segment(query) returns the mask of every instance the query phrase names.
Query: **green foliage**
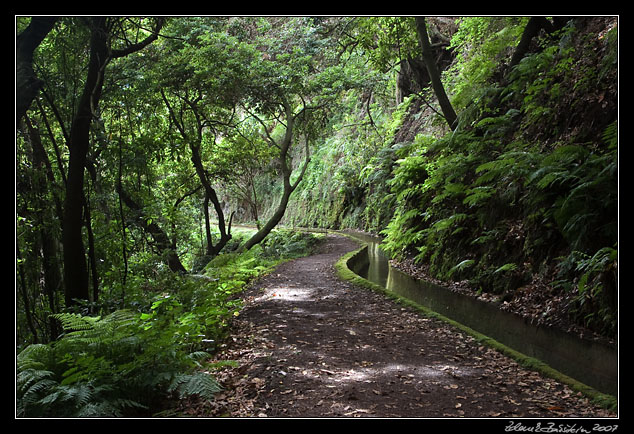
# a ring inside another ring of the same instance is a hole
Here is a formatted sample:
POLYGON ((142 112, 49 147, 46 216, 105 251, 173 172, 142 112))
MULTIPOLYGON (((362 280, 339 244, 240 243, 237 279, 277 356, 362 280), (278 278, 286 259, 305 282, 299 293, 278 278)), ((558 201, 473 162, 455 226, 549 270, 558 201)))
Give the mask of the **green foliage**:
MULTIPOLYGON (((606 63, 594 59, 594 53, 584 58, 573 42, 575 28, 567 27, 559 35, 561 42, 544 41, 539 52, 527 55, 511 73, 505 87, 496 90, 498 107, 491 107, 484 90, 467 111, 476 120, 463 123, 456 133, 422 144, 418 136, 399 161, 388 183, 396 200, 394 215, 384 231, 384 249, 395 257, 412 257, 427 264, 432 275, 441 279, 468 279, 477 290, 509 294, 538 276, 545 280, 558 269, 559 279, 553 285, 576 293, 571 313, 583 324, 609 336, 615 333, 616 250, 614 246, 618 237, 617 139, 615 123, 604 124, 602 131, 589 134, 584 125, 571 128, 569 107, 565 105, 572 93, 581 98, 592 98, 582 94, 576 78, 595 77, 588 59, 603 69, 606 63), (564 124, 570 129, 562 134, 564 124)), ((456 35, 455 46, 463 49, 477 42, 469 36, 489 33, 487 20, 475 18, 456 35)), ((490 83, 492 69, 471 59, 472 65, 490 74, 480 76, 465 66, 460 73, 473 74, 474 80, 490 83)), ((478 49, 470 47, 471 55, 478 56, 478 49)), ((576 111, 582 120, 586 108, 576 111)), ((465 85, 465 91, 473 92, 473 87, 465 85)))
POLYGON ((517 265, 508 265, 508 261, 495 263, 494 251, 501 261, 507 258, 512 244, 517 243, 516 249, 521 253, 522 263, 538 261, 537 252, 545 234, 552 241, 565 240, 571 249, 593 249, 616 238, 616 154, 613 149, 603 154, 595 153, 580 145, 561 146, 546 155, 534 149, 514 147, 505 152, 497 151, 498 157, 488 161, 474 153, 462 154, 462 148, 495 149, 495 142, 475 141, 471 135, 457 134, 452 137, 452 142, 441 141, 400 160, 389 183, 398 202, 395 215, 385 230, 384 248, 394 256, 413 254, 420 261, 429 261, 432 269, 441 277, 457 271, 455 264, 460 263, 461 249, 477 247, 488 255, 475 260, 478 265, 473 270, 492 267, 488 274, 492 276, 503 271, 521 271, 517 265), (527 219, 517 230, 504 221, 515 216, 527 219))
POLYGON ((369 17, 358 19, 357 33, 357 39, 362 47, 367 51, 367 56, 374 66, 380 70, 387 71, 404 59, 418 56, 420 51, 413 17, 369 17))
POLYGON ((509 60, 513 49, 519 41, 524 27, 529 19, 525 17, 462 17, 459 21, 458 31, 452 36, 451 47, 456 53, 456 60, 446 75, 450 82, 449 86, 453 95, 452 101, 456 107, 461 108, 466 107, 471 101, 482 96, 481 89, 490 86, 491 78, 504 62, 509 60))
POLYGON ((268 258, 277 258, 290 259, 303 256, 314 248, 321 238, 320 234, 314 234, 302 232, 297 232, 290 230, 278 230, 271 233, 261 245, 261 256, 268 258))
POLYGON ((220 386, 210 374, 203 372, 196 372, 192 374, 184 374, 176 377, 168 389, 168 392, 177 392, 180 398, 188 396, 196 395, 206 399, 212 399, 216 393, 222 390, 220 386))
POLYGON ((138 316, 128 312, 120 311, 103 318, 86 318, 73 314, 61 314, 57 316, 64 326, 65 334, 63 338, 50 345, 35 344, 27 347, 17 356, 17 411, 19 416, 33 417, 44 416, 55 417, 122 416, 132 409, 137 410, 146 406, 137 400, 135 389, 125 390, 127 377, 123 371, 117 368, 116 363, 123 363, 138 353, 137 346, 138 340, 135 335, 135 326, 138 316))
MULTIPOLYGON (((395 68, 402 59, 420 55, 412 17, 322 18, 294 17, 181 17, 169 19, 157 41, 131 56, 112 60, 106 68, 103 97, 95 112, 86 167, 84 241, 93 262, 91 289, 97 297, 66 310, 61 279, 55 278, 63 266, 60 245, 68 153, 64 146, 85 79, 90 30, 80 17, 63 17, 34 53, 35 72, 45 85, 28 114, 45 155, 40 155, 34 135, 20 125, 16 142, 16 270, 18 367, 17 406, 19 416, 124 416, 152 413, 167 399, 194 394, 210 398, 219 389, 204 359, 226 337, 228 324, 240 308, 239 294, 245 284, 283 260, 310 252, 320 237, 281 230, 272 232, 264 242, 245 253, 232 252, 245 237, 236 231, 223 252, 212 260, 205 256, 204 196, 191 160, 190 144, 199 145, 204 169, 227 209, 238 210, 234 222, 263 218, 275 208, 280 191, 276 143, 289 123, 280 101, 286 101, 297 116, 287 163, 296 174, 308 150, 311 160, 302 182, 293 194, 284 223, 291 225, 362 229, 385 234, 384 249, 396 257, 417 259, 437 278, 469 280, 477 290, 508 294, 533 279, 558 279, 551 285, 572 295, 572 314, 583 324, 608 335, 616 334, 618 235, 618 129, 617 125, 618 31, 616 27, 594 34, 581 16, 558 33, 536 38, 526 56, 510 72, 506 67, 528 17, 462 17, 450 45, 457 59, 442 77, 460 114, 458 130, 443 136, 427 127, 419 101, 411 96, 395 107, 395 68), (133 224, 137 216, 124 206, 122 216, 115 187, 121 183, 142 205, 144 218, 162 228, 186 267, 203 275, 177 275, 169 271, 151 236, 133 224)), ((114 48, 147 34, 142 19, 121 18, 114 48)), ((27 19, 18 18, 18 29, 24 29, 27 19)))
POLYGON ((328 125, 329 137, 314 151, 305 176, 289 206, 289 218, 295 225, 310 227, 356 227, 376 231, 384 225, 391 213, 390 193, 385 183, 389 177, 400 145, 386 145, 401 125, 410 104, 408 99, 399 109, 400 116, 392 118, 389 113, 387 97, 382 90, 386 83, 385 76, 374 86, 372 95, 374 101, 371 105, 358 100, 358 93, 348 92, 339 104, 340 110, 328 125))
POLYGON ((455 273, 459 273, 469 268, 475 264, 475 261, 471 259, 467 259, 462 261, 449 270, 448 275, 448 277, 452 277, 455 273))
POLYGON ((560 146, 543 159, 541 166, 527 181, 535 184, 539 190, 546 192, 548 197, 554 198, 552 215, 561 232, 575 250, 586 249, 616 238, 617 232, 616 221, 611 221, 610 216, 615 213, 618 201, 617 194, 617 155, 614 149, 602 154, 592 152, 584 147, 576 145, 560 146))
POLYGON ((134 303, 139 310, 118 310, 102 317, 87 316, 74 313, 61 313, 53 316, 63 328, 63 335, 49 345, 35 344, 28 346, 17 355, 17 381, 18 415, 28 417, 48 416, 61 417, 113 417, 143 415, 156 410, 173 396, 182 397, 196 395, 210 400, 221 389, 211 373, 205 370, 205 361, 226 335, 231 318, 239 314, 241 303, 237 296, 249 281, 269 270, 280 261, 306 253, 322 238, 317 235, 287 231, 276 231, 267 243, 242 254, 231 253, 219 256, 208 265, 205 276, 194 277, 180 276, 167 272, 153 282, 154 288, 145 288, 148 294, 157 293, 150 300, 134 303))
POLYGON ((617 273, 618 251, 616 247, 604 247, 599 249, 591 255, 577 251, 571 252, 561 263, 558 275, 560 279, 555 283, 573 294, 572 313, 577 320, 587 327, 599 333, 611 336, 617 334, 618 320, 616 313, 618 308, 618 280, 617 273))

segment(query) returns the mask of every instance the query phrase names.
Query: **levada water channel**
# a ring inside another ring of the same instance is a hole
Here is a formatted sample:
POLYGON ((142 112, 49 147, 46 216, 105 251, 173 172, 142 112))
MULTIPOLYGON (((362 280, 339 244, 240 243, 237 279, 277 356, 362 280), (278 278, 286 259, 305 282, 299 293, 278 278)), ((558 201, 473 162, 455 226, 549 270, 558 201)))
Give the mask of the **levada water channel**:
POLYGON ((390 266, 388 257, 380 250, 378 238, 355 233, 351 235, 368 245, 348 261, 348 267, 358 275, 388 290, 468 327, 501 343, 525 355, 542 361, 554 369, 601 392, 616 396, 618 392, 618 347, 579 337, 551 327, 533 325, 531 321, 512 313, 501 310, 494 305, 450 290, 426 281, 418 280, 390 266))

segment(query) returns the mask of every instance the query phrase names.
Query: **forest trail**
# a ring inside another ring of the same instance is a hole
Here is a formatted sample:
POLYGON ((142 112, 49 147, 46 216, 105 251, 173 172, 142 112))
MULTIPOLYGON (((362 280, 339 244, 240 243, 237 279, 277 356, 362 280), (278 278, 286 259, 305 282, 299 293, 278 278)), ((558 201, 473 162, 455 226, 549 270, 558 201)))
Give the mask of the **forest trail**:
POLYGON ((239 366, 228 366, 214 373, 224 389, 213 401, 183 402, 181 412, 192 416, 269 417, 610 417, 615 415, 593 405, 565 385, 520 367, 516 362, 441 321, 429 318, 367 289, 360 288, 337 278, 333 265, 344 254, 359 247, 355 242, 345 237, 330 234, 315 254, 285 263, 253 285, 245 295, 245 306, 232 325, 230 341, 213 361, 234 360, 239 366))

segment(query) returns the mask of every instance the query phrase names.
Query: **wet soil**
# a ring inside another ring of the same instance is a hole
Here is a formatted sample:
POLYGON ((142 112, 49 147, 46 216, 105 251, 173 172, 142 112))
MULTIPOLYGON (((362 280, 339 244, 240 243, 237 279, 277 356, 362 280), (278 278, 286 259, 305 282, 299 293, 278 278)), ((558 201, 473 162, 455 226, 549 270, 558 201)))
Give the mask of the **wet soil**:
POLYGON ((585 397, 561 383, 519 366, 515 361, 441 321, 429 318, 367 289, 357 287, 336 277, 334 265, 343 254, 358 248, 358 244, 348 238, 330 234, 315 254, 282 264, 275 271, 255 282, 245 294, 245 306, 233 323, 229 340, 213 362, 234 361, 213 373, 224 389, 211 401, 183 401, 181 414, 204 417, 344 418, 349 417, 414 418, 438 418, 465 417, 476 418, 555 417, 615 417, 615 414, 594 405, 585 397))

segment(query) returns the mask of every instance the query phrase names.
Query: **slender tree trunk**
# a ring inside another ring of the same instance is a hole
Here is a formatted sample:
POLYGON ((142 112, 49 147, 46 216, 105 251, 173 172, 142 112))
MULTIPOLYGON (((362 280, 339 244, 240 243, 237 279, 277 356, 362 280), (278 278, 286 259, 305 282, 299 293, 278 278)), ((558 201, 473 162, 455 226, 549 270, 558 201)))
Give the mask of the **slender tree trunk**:
MULTIPOLYGON (((40 230, 40 237, 42 245, 42 254, 44 281, 44 291, 47 297, 51 313, 57 313, 57 293, 62 287, 62 280, 58 258, 57 244, 58 240, 54 237, 52 224, 55 220, 53 212, 48 201, 44 199, 54 187, 54 180, 48 157, 44 148, 38 131, 32 124, 29 118, 26 114, 24 119, 29 132, 29 139, 33 152, 33 166, 41 171, 42 175, 38 176, 34 183, 37 195, 40 199, 37 207, 40 230)), ((57 337, 58 333, 57 321, 50 317, 49 322, 50 335, 53 339, 57 337)))
POLYGON ((550 24, 545 17, 531 17, 525 27, 520 40, 514 52, 509 65, 509 69, 518 64, 528 51, 532 40, 537 36, 540 30, 550 24))
MULTIPOLYGON (((121 285, 122 285, 121 305, 124 306, 125 302, 126 289, 128 269, 127 247, 127 242, 125 218, 123 207, 123 202, 121 197, 119 194, 119 217, 121 221, 122 257, 124 266, 121 285)), ((116 188, 118 192, 121 188, 122 182, 122 166, 123 168, 122 153, 123 142, 120 131, 119 135, 118 152, 118 171, 116 188)))
POLYGON ((20 279, 20 285, 18 285, 22 297, 27 325, 31 332, 33 336, 34 343, 38 343, 39 341, 37 330, 34 324, 30 304, 27 287, 27 280, 25 276, 24 267, 20 250, 17 237, 16 239, 16 257, 18 260, 17 264, 18 272, 20 279))
POLYGON ((211 256, 213 255, 213 243, 211 231, 211 226, 209 212, 209 197, 206 193, 203 206, 203 210, 205 223, 206 247, 206 255, 211 256))
POLYGON ((164 256, 170 270, 176 272, 187 273, 186 269, 182 264, 175 250, 175 246, 170 240, 168 236, 158 224, 147 217, 143 212, 143 207, 131 198, 131 196, 124 190, 120 184, 117 184, 116 188, 120 198, 126 206, 134 212, 134 221, 139 226, 147 233, 151 235, 159 252, 164 256))
MULTIPOLYGON (((306 138, 305 159, 301 172, 294 183, 290 182, 292 170, 288 163, 288 155, 292 143, 294 124, 298 115, 293 114, 290 105, 285 101, 284 106, 287 122, 285 136, 280 144, 274 143, 280 150, 278 160, 281 166, 283 178, 283 192, 276 210, 266 223, 251 237, 247 241, 241 249, 248 250, 265 239, 268 234, 274 229, 284 216, 290 197, 293 192, 302 180, 310 160, 309 153, 308 138, 306 138)), ((270 136, 268 140, 273 140, 270 136)))
POLYGON ((143 48, 156 39, 164 21, 161 17, 158 21, 154 32, 144 40, 138 43, 129 45, 122 49, 110 51, 108 45, 110 17, 97 16, 89 19, 91 33, 90 42, 90 54, 86 79, 75 117, 72 124, 68 142, 69 156, 63 224, 64 264, 65 298, 67 306, 73 305, 76 300, 89 300, 88 273, 82 234, 84 172, 89 145, 90 126, 101 96, 106 65, 111 59, 125 56, 143 48))
POLYGON ((99 279, 98 275, 94 236, 92 225, 90 203, 85 195, 84 197, 84 211, 85 225, 88 237, 88 257, 90 265, 90 274, 92 278, 92 299, 93 303, 98 301, 99 295, 99 279))
POLYGON ((196 145, 190 145, 192 155, 191 159, 205 192, 205 209, 207 236, 208 245, 207 246, 207 254, 211 256, 217 256, 227 243, 232 237, 230 231, 230 223, 228 229, 225 223, 224 213, 222 207, 215 191, 208 179, 207 174, 204 169, 200 155, 200 148, 196 145), (210 228, 209 223, 208 204, 210 200, 213 204, 218 220, 218 226, 220 233, 220 239, 216 245, 211 244, 210 228))
POLYGON ((293 189, 285 188, 277 208, 273 215, 269 219, 252 237, 247 240, 243 247, 244 250, 248 250, 265 239, 268 234, 274 229, 284 216, 293 189))
POLYGON ((457 116, 451 104, 443 86, 439 70, 434 59, 424 17, 415 17, 416 25, 419 41, 422 51, 423 59, 429 74, 434 92, 439 102, 444 117, 452 130, 456 129, 457 120, 457 116))
POLYGON ((509 66, 509 70, 513 67, 517 65, 528 52, 530 48, 531 41, 537 36, 543 28, 548 34, 558 30, 564 27, 571 17, 554 17, 552 23, 544 17, 531 17, 525 27, 519 42, 513 53, 509 66))
POLYGON ((75 304, 77 300, 89 300, 88 277, 88 272, 82 235, 82 225, 84 198, 84 171, 89 144, 89 130, 94 110, 97 106, 101 94, 103 82, 103 73, 108 59, 106 17, 98 17, 92 19, 90 54, 87 76, 77 112, 72 124, 68 146, 69 150, 69 157, 63 227, 64 262, 65 299, 67 307, 75 304))
MULTIPOLYGON (((200 145, 202 142, 202 134, 203 126, 199 121, 198 125, 197 138, 190 137, 186 131, 183 124, 179 121, 165 93, 161 89, 161 95, 168 110, 169 114, 184 140, 189 143, 191 154, 191 160, 205 193, 205 201, 204 206, 207 240, 206 254, 210 256, 216 256, 223 249, 226 244, 232 237, 230 232, 231 226, 231 217, 230 219, 228 229, 225 223, 224 212, 216 193, 209 180, 200 156, 200 145), (218 226, 220 233, 220 241, 214 246, 211 242, 208 208, 209 200, 213 205, 218 218, 218 226)), ((196 118, 200 120, 195 104, 189 104, 196 118)))

